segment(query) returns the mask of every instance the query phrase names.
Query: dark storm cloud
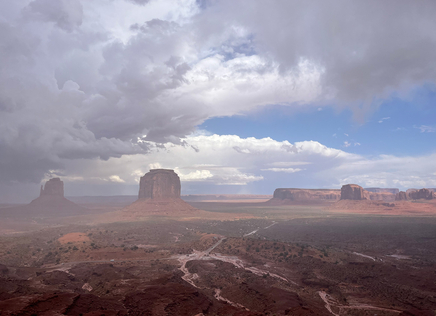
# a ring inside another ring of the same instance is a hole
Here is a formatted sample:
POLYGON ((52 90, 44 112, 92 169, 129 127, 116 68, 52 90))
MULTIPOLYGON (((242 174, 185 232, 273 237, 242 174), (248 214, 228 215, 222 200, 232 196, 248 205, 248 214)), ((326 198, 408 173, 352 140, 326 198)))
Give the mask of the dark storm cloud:
POLYGON ((144 5, 150 2, 152 0, 128 0, 126 1, 130 1, 130 2, 142 5, 144 5))
POLYGON ((194 131, 196 126, 209 117, 240 114, 262 105, 312 101, 322 102, 336 100, 343 106, 353 107, 357 117, 371 110, 377 99, 385 97, 393 90, 407 91, 409 87, 427 81, 436 82, 435 1, 387 1, 187 1, 103 0, 88 1, 70 0, 0 1, 0 181, 39 181, 50 169, 62 169, 67 159, 102 159, 149 152, 148 141, 186 145, 180 139, 194 131), (308 62, 301 68, 302 61, 308 62))

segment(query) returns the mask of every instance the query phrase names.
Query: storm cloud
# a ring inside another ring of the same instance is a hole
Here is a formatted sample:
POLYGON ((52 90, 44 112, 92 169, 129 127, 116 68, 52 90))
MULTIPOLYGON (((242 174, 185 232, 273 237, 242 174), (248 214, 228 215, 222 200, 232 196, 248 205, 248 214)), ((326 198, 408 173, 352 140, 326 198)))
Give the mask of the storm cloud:
MULTIPOLYGON (((194 1, 98 0, 92 1, 68 0, 17 0, 0 3, 0 181, 4 183, 33 182, 37 183, 53 170, 66 170, 73 160, 94 161, 147 153, 168 143, 186 148, 188 137, 207 118, 243 114, 271 104, 319 106, 334 103, 338 108, 350 107, 359 121, 374 111, 381 99, 388 98, 393 91, 406 95, 409 89, 424 82, 434 83, 436 79, 436 19, 436 3, 432 1, 296 1, 194 1)), ((206 171, 194 172, 188 177, 202 176, 209 181, 212 177, 206 171)), ((259 175, 249 175, 251 180, 260 180, 259 175)))

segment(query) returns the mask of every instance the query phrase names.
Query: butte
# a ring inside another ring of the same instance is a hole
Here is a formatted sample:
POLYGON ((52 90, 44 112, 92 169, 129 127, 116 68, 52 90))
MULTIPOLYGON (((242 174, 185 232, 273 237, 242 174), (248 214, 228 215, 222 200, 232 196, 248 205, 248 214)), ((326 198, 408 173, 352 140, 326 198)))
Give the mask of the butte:
POLYGON ((46 182, 44 186, 41 185, 40 196, 32 201, 27 205, 5 209, 5 214, 4 215, 12 217, 18 216, 33 217, 52 217, 73 216, 82 215, 85 213, 86 209, 65 198, 64 195, 64 182, 59 178, 53 178, 46 182))
POLYGON ((179 176, 172 170, 168 169, 153 169, 140 178, 140 186, 138 196, 138 200, 123 209, 124 216, 129 217, 137 217, 154 215, 157 216, 191 216, 203 212, 193 207, 181 199, 181 185, 179 176))

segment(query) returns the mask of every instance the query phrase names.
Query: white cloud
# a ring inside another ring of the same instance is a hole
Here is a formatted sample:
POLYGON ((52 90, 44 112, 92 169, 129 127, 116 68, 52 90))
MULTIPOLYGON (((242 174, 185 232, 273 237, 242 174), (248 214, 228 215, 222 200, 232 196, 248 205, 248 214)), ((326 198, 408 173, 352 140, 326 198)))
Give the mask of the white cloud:
POLYGON ((217 185, 243 185, 264 180, 265 176, 262 171, 274 171, 278 173, 296 173, 303 168, 293 168, 292 166, 304 166, 312 172, 339 165, 345 161, 352 161, 360 157, 334 148, 329 148, 317 142, 311 141, 297 142, 293 144, 287 141, 277 141, 270 138, 257 139, 252 137, 244 138, 234 135, 200 135, 183 138, 183 145, 166 144, 162 147, 150 142, 146 145, 151 149, 148 154, 140 154, 110 159, 106 161, 94 160, 90 163, 80 160, 70 160, 65 172, 69 174, 88 174, 87 180, 91 182, 106 178, 116 170, 118 175, 128 183, 133 184, 137 183, 138 178, 154 167, 175 169, 183 182, 204 182, 217 185))
POLYGON ((117 175, 111 175, 110 177, 109 175, 109 180, 113 182, 121 183, 125 183, 126 182, 117 175))
POLYGON ((413 188, 432 187, 436 187, 436 178, 433 176, 436 169, 434 162, 436 158, 436 154, 429 154, 431 155, 413 157, 409 156, 400 157, 389 155, 382 155, 372 158, 361 158, 352 162, 347 163, 328 171, 329 174, 334 173, 339 183, 357 183, 363 186, 384 187, 398 187, 402 189, 413 188))
POLYGON ((427 133, 436 132, 436 127, 426 125, 422 125, 420 126, 414 126, 414 128, 419 129, 421 133, 427 133))
POLYGON ((154 163, 150 163, 148 166, 148 167, 150 170, 153 169, 161 169, 162 167, 162 165, 158 162, 154 163))
POLYGON ((183 174, 180 170, 180 169, 176 167, 175 170, 175 171, 179 176, 182 182, 183 181, 194 181, 205 180, 213 177, 213 174, 208 170, 198 170, 191 172, 187 174, 183 174))
POLYGON ((343 146, 347 148, 347 147, 351 146, 351 143, 347 142, 349 141, 344 141, 344 145, 343 146))
POLYGON ((295 168, 269 168, 265 169, 261 169, 261 171, 267 171, 278 172, 293 173, 298 172, 303 170, 305 169, 295 168))
POLYGON ((273 162, 268 164, 269 166, 276 167, 285 167, 298 166, 311 164, 311 162, 295 161, 288 161, 284 162, 273 162))
POLYGON ((391 118, 389 117, 385 117, 381 119, 377 122, 379 123, 383 123, 383 121, 388 120, 391 118))

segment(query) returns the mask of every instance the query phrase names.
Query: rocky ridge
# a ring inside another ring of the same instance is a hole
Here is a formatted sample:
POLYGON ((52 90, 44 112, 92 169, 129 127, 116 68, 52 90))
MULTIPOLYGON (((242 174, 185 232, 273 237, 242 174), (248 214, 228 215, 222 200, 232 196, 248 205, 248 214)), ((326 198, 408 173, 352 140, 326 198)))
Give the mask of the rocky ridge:
POLYGON ((304 202, 317 201, 315 202, 336 201, 340 199, 340 190, 330 189, 307 189, 285 188, 279 188, 274 191, 273 198, 266 203, 271 204, 282 204, 304 202))
POLYGON ((436 196, 433 191, 429 190, 430 189, 422 188, 424 189, 416 190, 407 190, 407 195, 409 199, 414 200, 423 199, 430 200, 432 199, 436 196))

